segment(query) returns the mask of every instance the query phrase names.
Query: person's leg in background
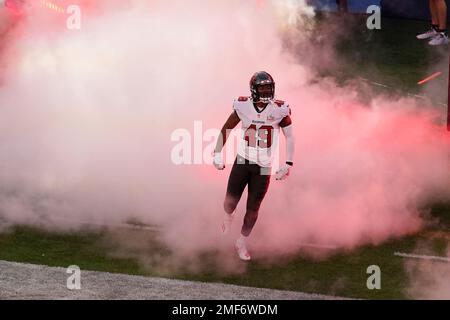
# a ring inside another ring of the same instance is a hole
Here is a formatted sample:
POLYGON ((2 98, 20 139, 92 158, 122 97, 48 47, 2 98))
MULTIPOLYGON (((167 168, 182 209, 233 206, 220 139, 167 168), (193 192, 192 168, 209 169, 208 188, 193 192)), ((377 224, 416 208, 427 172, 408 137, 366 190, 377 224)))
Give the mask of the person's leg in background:
POLYGON ((429 4, 431 19, 431 29, 424 33, 417 35, 417 39, 424 40, 422 39, 427 39, 435 37, 438 33, 439 25, 438 13, 435 1, 433 0, 428 0, 429 4))
POLYGON ((432 6, 434 11, 436 21, 434 22, 438 24, 437 33, 429 43, 431 45, 439 45, 448 44, 449 40, 447 30, 447 6, 445 0, 430 0, 433 4, 430 3, 430 10, 432 6))
POLYGON ((439 26, 439 29, 442 30, 446 31, 447 29, 447 5, 445 0, 433 0, 436 13, 438 21, 437 22, 439 26))
POLYGON ((348 5, 347 0, 336 0, 337 5, 338 9, 338 11, 342 13, 343 12, 348 12, 348 5))
POLYGON ((433 0, 428 0, 429 4, 431 19, 431 29, 424 33, 417 35, 417 39, 424 40, 422 39, 427 39, 435 37, 438 33, 439 26, 438 13, 435 1, 433 0))
POLYGON ((439 18, 438 11, 436 3, 437 2, 433 0, 429 0, 430 13, 431 17, 431 21, 433 29, 437 31, 439 27, 439 18))

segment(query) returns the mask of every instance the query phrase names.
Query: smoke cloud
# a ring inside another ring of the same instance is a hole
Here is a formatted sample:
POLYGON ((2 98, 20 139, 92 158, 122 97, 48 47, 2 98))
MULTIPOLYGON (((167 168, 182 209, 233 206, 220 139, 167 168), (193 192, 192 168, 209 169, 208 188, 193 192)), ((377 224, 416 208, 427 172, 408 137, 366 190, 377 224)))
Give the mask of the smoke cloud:
MULTIPOLYGON (((441 300, 446 300, 450 299, 450 284, 448 280, 448 276, 450 273, 450 263, 443 261, 421 260, 411 259, 405 262, 405 269, 408 275, 409 283, 407 294, 416 299, 441 300)), ((416 251, 418 250, 426 255, 434 255, 433 250, 423 245, 419 245, 416 251)), ((450 247, 447 247, 446 257, 450 259, 450 247)))
MULTIPOLYGON (((443 112, 403 97, 392 102, 380 96, 366 105, 359 102, 354 87, 340 88, 329 79, 311 85, 312 71, 301 60, 310 61, 314 51, 292 53, 285 48, 286 36, 294 43, 301 41, 307 46, 308 37, 297 32, 299 26, 313 27, 313 10, 302 1, 172 1, 104 1, 94 17, 83 20, 81 31, 44 32, 39 26, 39 19, 26 21, 2 56, 2 63, 8 65, 0 91, 0 221, 2 225, 27 224, 56 228, 78 227, 80 220, 112 224, 134 219, 159 227, 161 239, 174 252, 185 257, 192 257, 205 250, 229 251, 229 243, 220 239, 219 226, 224 213, 222 206, 230 165, 221 173, 209 165, 175 165, 170 156, 176 143, 170 139, 174 130, 183 129, 194 134, 194 121, 201 121, 204 130, 220 128, 231 111, 231 103, 236 97, 249 94, 248 80, 255 71, 267 70, 277 79, 277 96, 290 103, 297 140, 297 153, 292 176, 285 182, 272 181, 249 246, 260 257, 297 252, 307 241, 349 249, 368 243, 378 243, 416 231, 424 224, 419 210, 435 197, 444 198, 449 196, 448 148, 449 140, 440 123, 443 112)), ((246 197, 242 198, 233 232, 237 236, 242 221, 246 197)), ((205 147, 215 140, 208 141, 199 142, 205 147)))

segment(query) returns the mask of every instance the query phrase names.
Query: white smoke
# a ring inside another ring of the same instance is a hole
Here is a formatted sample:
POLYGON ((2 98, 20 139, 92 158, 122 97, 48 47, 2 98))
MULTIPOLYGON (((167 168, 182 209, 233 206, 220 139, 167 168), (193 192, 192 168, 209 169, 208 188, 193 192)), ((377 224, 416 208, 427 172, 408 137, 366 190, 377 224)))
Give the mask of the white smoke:
MULTIPOLYGON (((407 290, 408 295, 415 299, 440 300, 446 300, 450 299, 450 283, 449 279, 450 271, 450 263, 448 262, 436 260, 415 259, 411 259, 405 262, 405 268, 407 272, 409 283, 407 290)), ((435 256, 434 251, 421 245, 418 249, 420 253, 431 256, 435 256)), ((446 252, 446 257, 450 259, 450 251, 448 248, 446 252)))
MULTIPOLYGON (((230 166, 222 173, 207 165, 174 165, 171 160, 171 134, 179 128, 192 129, 195 121, 202 121, 204 129, 220 128, 231 111, 231 103, 237 96, 248 95, 248 78, 257 70, 268 70, 277 80, 277 96, 290 102, 297 138, 297 154, 292 177, 284 183, 273 180, 252 237, 252 245, 262 256, 269 252, 288 253, 298 250, 305 241, 331 244, 341 248, 352 248, 367 243, 377 243, 418 230, 422 222, 419 209, 435 196, 448 197, 448 139, 441 127, 432 122, 444 115, 410 99, 391 101, 381 98, 366 106, 357 101, 355 92, 350 88, 340 88, 328 81, 313 85, 308 84, 312 74, 293 55, 285 50, 280 30, 286 32, 287 25, 309 24, 314 12, 301 1, 294 2, 304 11, 299 15, 284 16, 292 1, 272 3, 268 1, 131 1, 117 10, 115 1, 107 2, 101 15, 83 22, 82 31, 48 35, 30 20, 4 55, 9 63, 6 81, 0 89, 1 112, 0 123, 0 220, 4 224, 27 224, 64 227, 78 225, 74 221, 121 222, 131 218, 160 227, 162 240, 175 252, 189 257, 204 250, 229 248, 219 241, 218 229, 223 213, 222 204, 230 166)), ((245 196, 238 209, 237 234, 245 206, 245 196)))

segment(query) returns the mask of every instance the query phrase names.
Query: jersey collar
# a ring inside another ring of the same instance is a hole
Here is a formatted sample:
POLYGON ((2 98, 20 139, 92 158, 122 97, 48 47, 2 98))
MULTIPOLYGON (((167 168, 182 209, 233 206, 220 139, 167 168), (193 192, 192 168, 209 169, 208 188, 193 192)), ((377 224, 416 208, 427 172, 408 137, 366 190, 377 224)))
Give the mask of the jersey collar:
POLYGON ((256 112, 259 114, 266 110, 266 109, 270 103, 270 102, 266 104, 266 106, 260 110, 260 109, 257 108, 254 102, 252 102, 252 104, 256 112))

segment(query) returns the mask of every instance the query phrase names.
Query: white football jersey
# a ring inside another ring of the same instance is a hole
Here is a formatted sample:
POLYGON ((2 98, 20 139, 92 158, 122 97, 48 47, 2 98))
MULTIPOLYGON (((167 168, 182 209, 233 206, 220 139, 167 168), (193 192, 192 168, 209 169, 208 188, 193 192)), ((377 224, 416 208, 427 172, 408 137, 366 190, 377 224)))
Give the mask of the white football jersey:
POLYGON ((282 101, 276 100, 271 101, 265 108, 260 111, 255 107, 251 98, 247 97, 241 97, 233 102, 233 108, 242 122, 242 131, 237 152, 240 156, 263 167, 271 167, 274 157, 278 152, 280 126, 280 122, 286 117, 290 115, 290 109, 288 104, 282 101))

